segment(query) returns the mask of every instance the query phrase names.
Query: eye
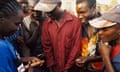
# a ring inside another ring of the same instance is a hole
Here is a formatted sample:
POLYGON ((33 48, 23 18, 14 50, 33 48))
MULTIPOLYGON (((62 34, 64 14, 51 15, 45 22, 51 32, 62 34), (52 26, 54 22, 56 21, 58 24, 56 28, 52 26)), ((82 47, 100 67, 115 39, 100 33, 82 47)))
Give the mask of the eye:
POLYGON ((108 31, 110 29, 106 28, 102 28, 98 30, 108 31))

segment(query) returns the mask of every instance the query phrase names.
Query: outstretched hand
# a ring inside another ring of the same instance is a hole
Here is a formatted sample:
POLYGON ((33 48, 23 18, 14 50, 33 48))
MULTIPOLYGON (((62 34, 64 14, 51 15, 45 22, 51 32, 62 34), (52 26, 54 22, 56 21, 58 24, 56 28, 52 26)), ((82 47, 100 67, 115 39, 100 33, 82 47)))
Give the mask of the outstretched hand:
POLYGON ((87 61, 87 57, 80 57, 75 60, 75 64, 79 67, 82 67, 86 65, 87 61))
POLYGON ((26 57, 22 58, 22 61, 27 63, 29 64, 25 65, 25 68, 28 68, 30 64, 32 66, 30 67, 40 66, 41 67, 45 62, 45 60, 42 60, 36 57, 26 57))

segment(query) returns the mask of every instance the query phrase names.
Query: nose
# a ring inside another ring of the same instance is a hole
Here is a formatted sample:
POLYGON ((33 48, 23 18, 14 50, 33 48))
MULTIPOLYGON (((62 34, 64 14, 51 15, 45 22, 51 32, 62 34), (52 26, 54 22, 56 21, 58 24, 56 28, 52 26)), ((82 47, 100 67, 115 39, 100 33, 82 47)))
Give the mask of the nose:
POLYGON ((104 34, 103 33, 103 30, 99 30, 98 33, 100 35, 104 34))
POLYGON ((84 15, 80 14, 78 15, 79 19, 83 19, 84 15))

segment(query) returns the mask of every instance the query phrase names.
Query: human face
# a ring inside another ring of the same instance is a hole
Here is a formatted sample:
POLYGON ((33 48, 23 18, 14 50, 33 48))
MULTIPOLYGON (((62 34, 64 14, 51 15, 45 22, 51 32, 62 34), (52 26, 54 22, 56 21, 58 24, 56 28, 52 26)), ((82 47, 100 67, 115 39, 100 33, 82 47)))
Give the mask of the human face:
POLYGON ((83 24, 87 21, 88 21, 88 20, 92 15, 93 13, 91 12, 93 12, 91 8, 90 10, 90 8, 87 1, 83 1, 83 2, 77 4, 76 7, 77 15, 79 19, 80 19, 83 24))
POLYGON ((98 31, 100 38, 101 38, 103 42, 109 42, 115 40, 119 38, 120 28, 119 29, 120 26, 116 24, 116 25, 109 27, 99 29, 99 33, 98 31))
POLYGON ((0 23, 0 34, 3 36, 8 36, 14 33, 18 28, 20 23, 21 23, 23 15, 23 13, 21 9, 17 9, 14 13, 15 14, 8 17, 4 17, 1 19, 3 19, 0 23))
POLYGON ((45 14, 53 20, 55 20, 56 19, 58 15, 57 14, 58 7, 56 7, 50 12, 46 12, 45 14))
POLYGON ((27 0, 17 0, 20 4, 22 8, 24 13, 28 13, 29 12, 29 8, 27 0))
POLYGON ((39 11, 32 10, 32 12, 31 17, 35 19, 36 20, 40 20, 41 16, 42 18, 42 13, 43 12, 39 11))

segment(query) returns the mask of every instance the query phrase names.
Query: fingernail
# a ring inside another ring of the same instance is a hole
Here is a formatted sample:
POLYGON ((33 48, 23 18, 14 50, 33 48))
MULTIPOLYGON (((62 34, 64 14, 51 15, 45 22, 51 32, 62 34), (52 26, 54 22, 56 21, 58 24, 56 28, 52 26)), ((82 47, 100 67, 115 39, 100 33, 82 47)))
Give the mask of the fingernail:
POLYGON ((110 44, 107 42, 104 43, 106 46, 110 44))

